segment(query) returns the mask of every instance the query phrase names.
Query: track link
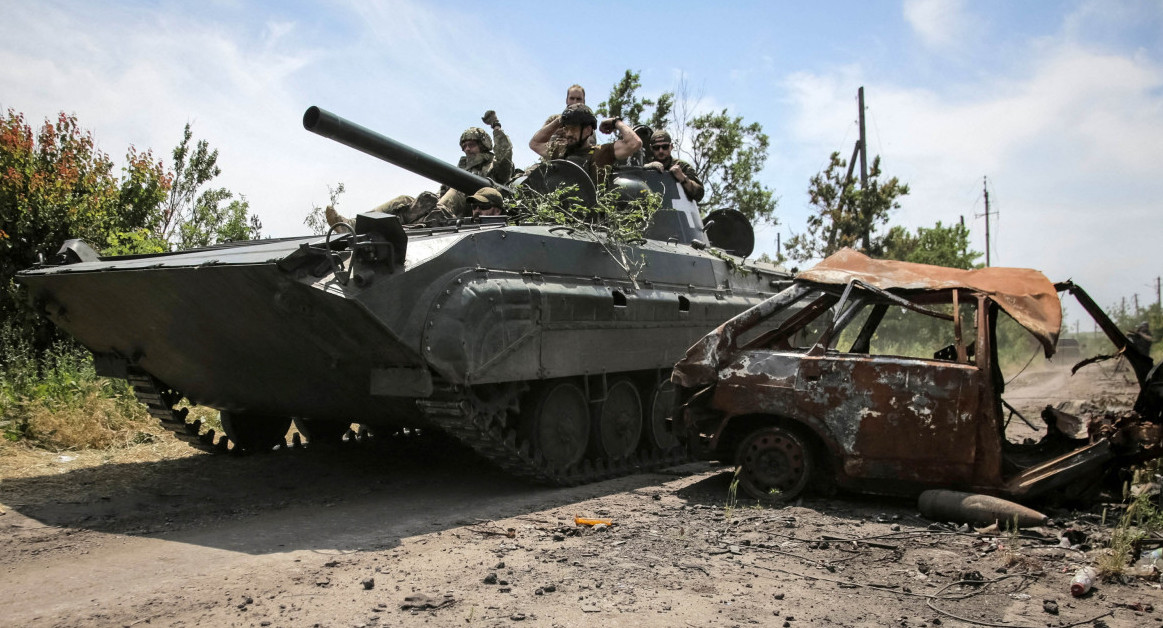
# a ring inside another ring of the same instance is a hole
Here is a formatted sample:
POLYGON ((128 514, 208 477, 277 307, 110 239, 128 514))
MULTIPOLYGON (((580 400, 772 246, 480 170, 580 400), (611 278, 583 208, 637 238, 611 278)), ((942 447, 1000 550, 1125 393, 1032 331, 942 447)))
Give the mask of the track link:
POLYGON ((427 420, 509 474, 519 478, 556 486, 574 486, 675 465, 690 460, 683 447, 640 453, 617 461, 585 459, 581 463, 565 468, 554 468, 538 453, 534 451, 531 443, 520 438, 516 429, 505 427, 504 412, 485 412, 469 395, 450 389, 437 391, 435 398, 416 401, 427 420))
POLYGON ((174 405, 181 399, 180 394, 164 385, 151 375, 137 370, 129 370, 126 379, 132 387, 138 400, 146 405, 151 416, 159 420, 161 426, 172 433, 179 439, 198 449, 209 452, 224 452, 229 449, 228 440, 224 435, 216 442, 214 429, 209 430, 204 434, 200 433, 202 425, 200 419, 187 423, 188 408, 174 409, 174 405))

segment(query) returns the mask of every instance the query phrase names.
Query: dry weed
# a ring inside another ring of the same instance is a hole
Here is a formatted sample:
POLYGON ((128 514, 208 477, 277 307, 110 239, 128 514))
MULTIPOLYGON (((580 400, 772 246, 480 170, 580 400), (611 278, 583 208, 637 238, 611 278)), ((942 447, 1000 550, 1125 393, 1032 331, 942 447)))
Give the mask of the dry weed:
POLYGON ((91 389, 64 404, 51 404, 44 402, 30 402, 23 404, 16 412, 24 416, 17 418, 26 424, 26 436, 43 448, 56 451, 90 449, 106 449, 157 440, 162 430, 143 405, 131 398, 103 396, 98 389, 91 389))

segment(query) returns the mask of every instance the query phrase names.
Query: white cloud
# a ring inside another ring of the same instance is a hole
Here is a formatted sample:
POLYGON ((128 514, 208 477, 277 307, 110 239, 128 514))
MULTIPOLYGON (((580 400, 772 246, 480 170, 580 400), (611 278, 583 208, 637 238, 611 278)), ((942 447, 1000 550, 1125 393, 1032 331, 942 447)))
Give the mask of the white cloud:
POLYGON ((926 46, 937 48, 946 48, 956 45, 966 37, 968 32, 976 28, 976 21, 966 13, 963 0, 905 0, 902 7, 905 19, 926 46))
MULTIPOLYGON (((398 195, 436 187, 432 182, 304 131, 299 120, 308 105, 319 105, 433 155, 455 162, 460 131, 474 123, 498 95, 519 94, 528 97, 499 114, 507 124, 519 117, 542 120, 563 96, 526 87, 532 71, 519 75, 502 70, 529 64, 518 49, 490 40, 487 55, 472 53, 468 43, 490 35, 478 25, 420 4, 353 2, 329 13, 326 28, 288 13, 278 15, 228 3, 205 9, 126 7, 79 3, 19 3, 6 7, 0 30, 0 84, 19 88, 0 92, 0 105, 22 111, 33 125, 63 109, 77 114, 82 126, 92 131, 102 149, 118 160, 130 143, 168 160, 186 122, 192 122, 194 135, 218 150, 222 174, 214 183, 246 196, 271 236, 303 234, 302 220, 311 206, 327 202, 327 186, 343 181, 348 191, 340 199, 341 209, 354 214, 398 195), (450 130, 447 120, 465 121, 450 130)), ((514 138, 520 163, 533 161, 523 138, 514 138)))
MULTIPOLYGON (((1156 199, 1163 198, 1163 183, 1155 174, 1163 158, 1163 67, 1138 56, 1119 56, 1060 41, 1031 56, 1025 75, 987 79, 957 86, 955 97, 924 88, 868 80, 870 152, 883 154, 885 171, 909 183, 913 192, 904 199, 896 220, 913 227, 955 221, 963 214, 968 222, 984 210, 980 201, 982 177, 988 174, 998 222, 994 223, 994 264, 1043 268, 1054 280, 1074 276, 1104 304, 1136 291, 1136 282, 1146 282, 1158 273, 1157 257, 1130 252, 1154 250, 1163 236, 1156 199)), ((847 151, 855 139, 854 85, 864 84, 860 68, 844 67, 822 74, 795 73, 786 82, 797 115, 788 123, 792 138, 821 155, 839 147, 837 133, 848 128, 847 151)), ((977 237, 975 248, 984 250, 981 219, 970 223, 977 237)))

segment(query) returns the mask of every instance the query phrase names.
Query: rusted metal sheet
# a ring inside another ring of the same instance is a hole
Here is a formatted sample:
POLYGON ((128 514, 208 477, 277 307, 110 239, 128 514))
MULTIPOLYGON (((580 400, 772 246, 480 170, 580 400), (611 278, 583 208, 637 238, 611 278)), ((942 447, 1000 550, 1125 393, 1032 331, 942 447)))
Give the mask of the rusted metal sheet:
POLYGON ((1061 306, 1055 286, 1041 272, 1030 269, 996 267, 968 270, 889 260, 872 259, 854 250, 846 248, 825 259, 816 266, 797 275, 797 279, 824 284, 845 285, 854 278, 885 290, 936 291, 964 288, 990 297, 1016 321, 1031 332, 1043 346, 1047 358, 1053 355, 1061 325, 1061 306))

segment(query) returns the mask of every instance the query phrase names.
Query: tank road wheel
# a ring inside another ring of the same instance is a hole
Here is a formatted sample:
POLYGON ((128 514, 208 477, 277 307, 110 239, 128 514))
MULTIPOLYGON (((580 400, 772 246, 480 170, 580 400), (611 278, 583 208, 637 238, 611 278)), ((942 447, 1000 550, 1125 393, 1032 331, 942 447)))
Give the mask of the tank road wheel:
POLYGON ((680 442, 673 432, 672 417, 677 405, 679 393, 675 384, 667 377, 656 384, 652 391, 649 410, 645 427, 645 440, 648 448, 656 450, 668 450, 679 446, 680 442))
POLYGON ((250 452, 270 451, 276 446, 286 446, 286 436, 292 421, 290 417, 283 417, 222 411, 220 417, 223 428, 227 436, 237 447, 250 452))
POLYGON ((635 385, 629 379, 621 378, 614 381, 608 388, 606 398, 598 407, 594 419, 592 441, 596 454, 610 460, 622 459, 634 453, 640 440, 643 426, 643 411, 641 398, 635 385))
POLYGON ((813 457, 808 443, 797 433, 782 427, 768 426, 752 432, 741 441, 734 460, 741 468, 738 477, 740 486, 753 498, 770 503, 782 503, 790 501, 800 496, 808 485, 815 470, 813 457))
POLYGON ((588 401, 582 389, 572 382, 559 380, 540 383, 533 392, 522 422, 522 430, 525 436, 532 444, 535 452, 539 452, 552 468, 565 469, 580 462, 584 457, 589 440, 590 426, 590 410, 588 401))
POLYGON ((343 437, 350 428, 352 424, 325 420, 314 419, 294 418, 294 424, 296 428, 306 439, 308 443, 316 445, 337 444, 342 442, 343 437))

